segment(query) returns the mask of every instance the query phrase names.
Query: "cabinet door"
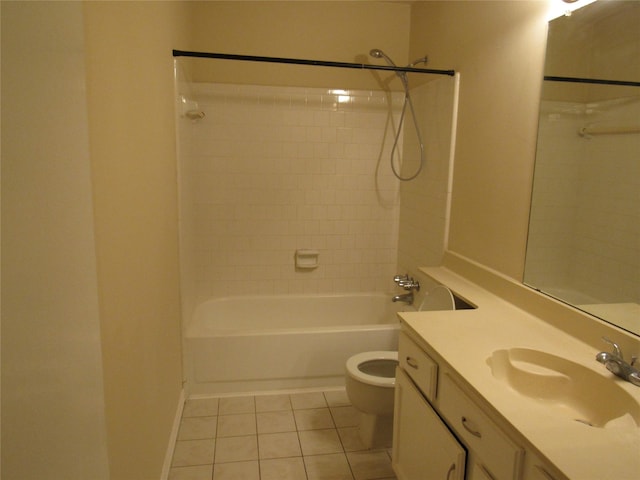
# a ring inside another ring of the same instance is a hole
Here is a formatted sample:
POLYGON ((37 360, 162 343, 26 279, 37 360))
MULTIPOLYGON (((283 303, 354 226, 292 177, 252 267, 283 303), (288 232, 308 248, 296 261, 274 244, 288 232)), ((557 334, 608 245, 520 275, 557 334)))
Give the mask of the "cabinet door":
POLYGON ((402 369, 398 368, 396 374, 393 444, 392 464, 398 480, 464 480, 464 472, 466 452, 458 442, 402 369))
POLYGON ((525 455, 525 463, 524 480, 566 480, 567 477, 558 471, 556 469, 539 458, 531 451, 527 451, 525 455))
POLYGON ((524 454, 524 450, 513 442, 492 420, 481 408, 457 383, 451 373, 445 371, 440 374, 438 386, 438 401, 439 411, 469 450, 473 452, 477 457, 484 475, 500 480, 511 480, 520 478, 524 454))
POLYGON ((485 467, 477 463, 473 462, 472 466, 470 468, 471 474, 469 479, 476 480, 495 480, 495 478, 487 471, 485 467))

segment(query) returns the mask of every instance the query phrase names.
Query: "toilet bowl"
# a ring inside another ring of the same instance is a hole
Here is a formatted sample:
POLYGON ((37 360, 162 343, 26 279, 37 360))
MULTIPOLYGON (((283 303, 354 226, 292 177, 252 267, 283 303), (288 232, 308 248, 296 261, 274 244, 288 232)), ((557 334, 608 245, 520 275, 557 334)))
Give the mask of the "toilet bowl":
POLYGON ((395 369, 398 364, 398 351, 372 351, 359 353, 349 358, 346 363, 346 392, 353 407, 360 412, 359 435, 365 447, 370 448, 388 448, 391 444, 392 432, 395 377, 395 369))

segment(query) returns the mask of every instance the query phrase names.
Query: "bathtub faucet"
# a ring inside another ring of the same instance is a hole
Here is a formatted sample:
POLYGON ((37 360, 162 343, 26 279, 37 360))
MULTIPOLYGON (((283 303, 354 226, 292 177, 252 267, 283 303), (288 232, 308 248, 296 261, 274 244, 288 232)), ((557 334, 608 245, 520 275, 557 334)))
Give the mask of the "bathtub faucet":
POLYGON ((408 293, 400 295, 396 295, 392 298, 392 302, 402 302, 407 304, 410 305, 413 303, 414 299, 413 291, 408 293))
POLYGON ((399 295, 395 295, 392 299, 393 302, 397 302, 399 301, 410 305, 413 303, 414 299, 413 291, 419 291, 420 287, 419 282, 415 280, 407 274, 403 275, 398 275, 394 276, 394 282, 405 290, 410 292, 405 294, 399 295))

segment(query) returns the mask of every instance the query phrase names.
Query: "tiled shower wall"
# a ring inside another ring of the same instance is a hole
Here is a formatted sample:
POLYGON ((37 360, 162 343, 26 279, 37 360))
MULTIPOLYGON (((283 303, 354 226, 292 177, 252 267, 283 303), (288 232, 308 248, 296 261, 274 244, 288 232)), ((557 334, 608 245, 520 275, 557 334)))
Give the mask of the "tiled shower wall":
MULTIPOLYGON (((404 95, 380 91, 343 91, 301 88, 208 84, 191 84, 178 77, 178 91, 199 102, 197 108, 207 114, 202 121, 179 117, 179 153, 182 291, 185 319, 190 318, 193 307, 205 299, 230 295, 318 293, 338 293, 368 291, 389 292, 395 288, 391 278, 397 273, 417 273, 418 267, 440 264, 444 252, 450 190, 452 137, 457 79, 442 76, 411 90, 425 147, 425 167, 414 181, 401 182, 393 176, 388 162, 404 95), (295 249, 316 249, 319 253, 319 268, 308 270, 295 269, 294 259, 295 249)), ((410 122, 399 143, 405 177, 414 172, 420 151, 410 122)))
POLYGON ((538 135, 545 141, 539 142, 536 164, 535 202, 532 211, 530 236, 527 254, 526 281, 536 286, 555 287, 583 292, 600 303, 629 301, 640 303, 637 274, 640 270, 640 246, 637 241, 640 233, 640 175, 637 154, 640 149, 640 136, 636 134, 600 135, 589 138, 578 135, 578 130, 588 124, 598 127, 635 126, 640 115, 640 97, 589 104, 544 101, 538 135), (544 181, 536 180, 543 175, 544 181))
MULTIPOLYGON (((458 78, 441 77, 414 89, 411 93, 424 145, 424 166, 419 175, 413 180, 401 183, 401 200, 398 248, 398 271, 418 276, 418 268, 424 266, 435 266, 441 264, 446 242, 451 194, 451 178, 453 166, 453 150, 455 119, 455 108, 458 89, 458 78)), ((415 173, 420 151, 416 135, 408 128, 404 138, 404 158, 402 176, 408 177, 415 173)))
POLYGON ((392 141, 393 121, 388 104, 393 101, 397 113, 403 96, 371 91, 337 91, 303 88, 208 84, 191 84, 189 93, 206 116, 201 120, 180 119, 181 236, 184 276, 193 278, 183 288, 194 288, 194 303, 211 297, 252 294, 334 293, 390 290, 397 260, 399 201, 399 183, 392 175, 387 163, 392 141), (319 251, 319 267, 305 270, 295 268, 294 255, 297 249, 313 249, 319 251))

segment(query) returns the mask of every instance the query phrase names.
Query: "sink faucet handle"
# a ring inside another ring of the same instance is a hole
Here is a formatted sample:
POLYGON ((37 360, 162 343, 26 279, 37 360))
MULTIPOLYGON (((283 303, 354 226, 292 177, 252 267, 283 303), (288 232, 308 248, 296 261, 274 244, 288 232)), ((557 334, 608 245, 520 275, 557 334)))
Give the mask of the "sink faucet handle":
POLYGON ((609 344, 613 347, 613 351, 614 355, 615 355, 621 359, 623 359, 623 355, 619 345, 608 338, 603 336, 602 340, 609 344))

